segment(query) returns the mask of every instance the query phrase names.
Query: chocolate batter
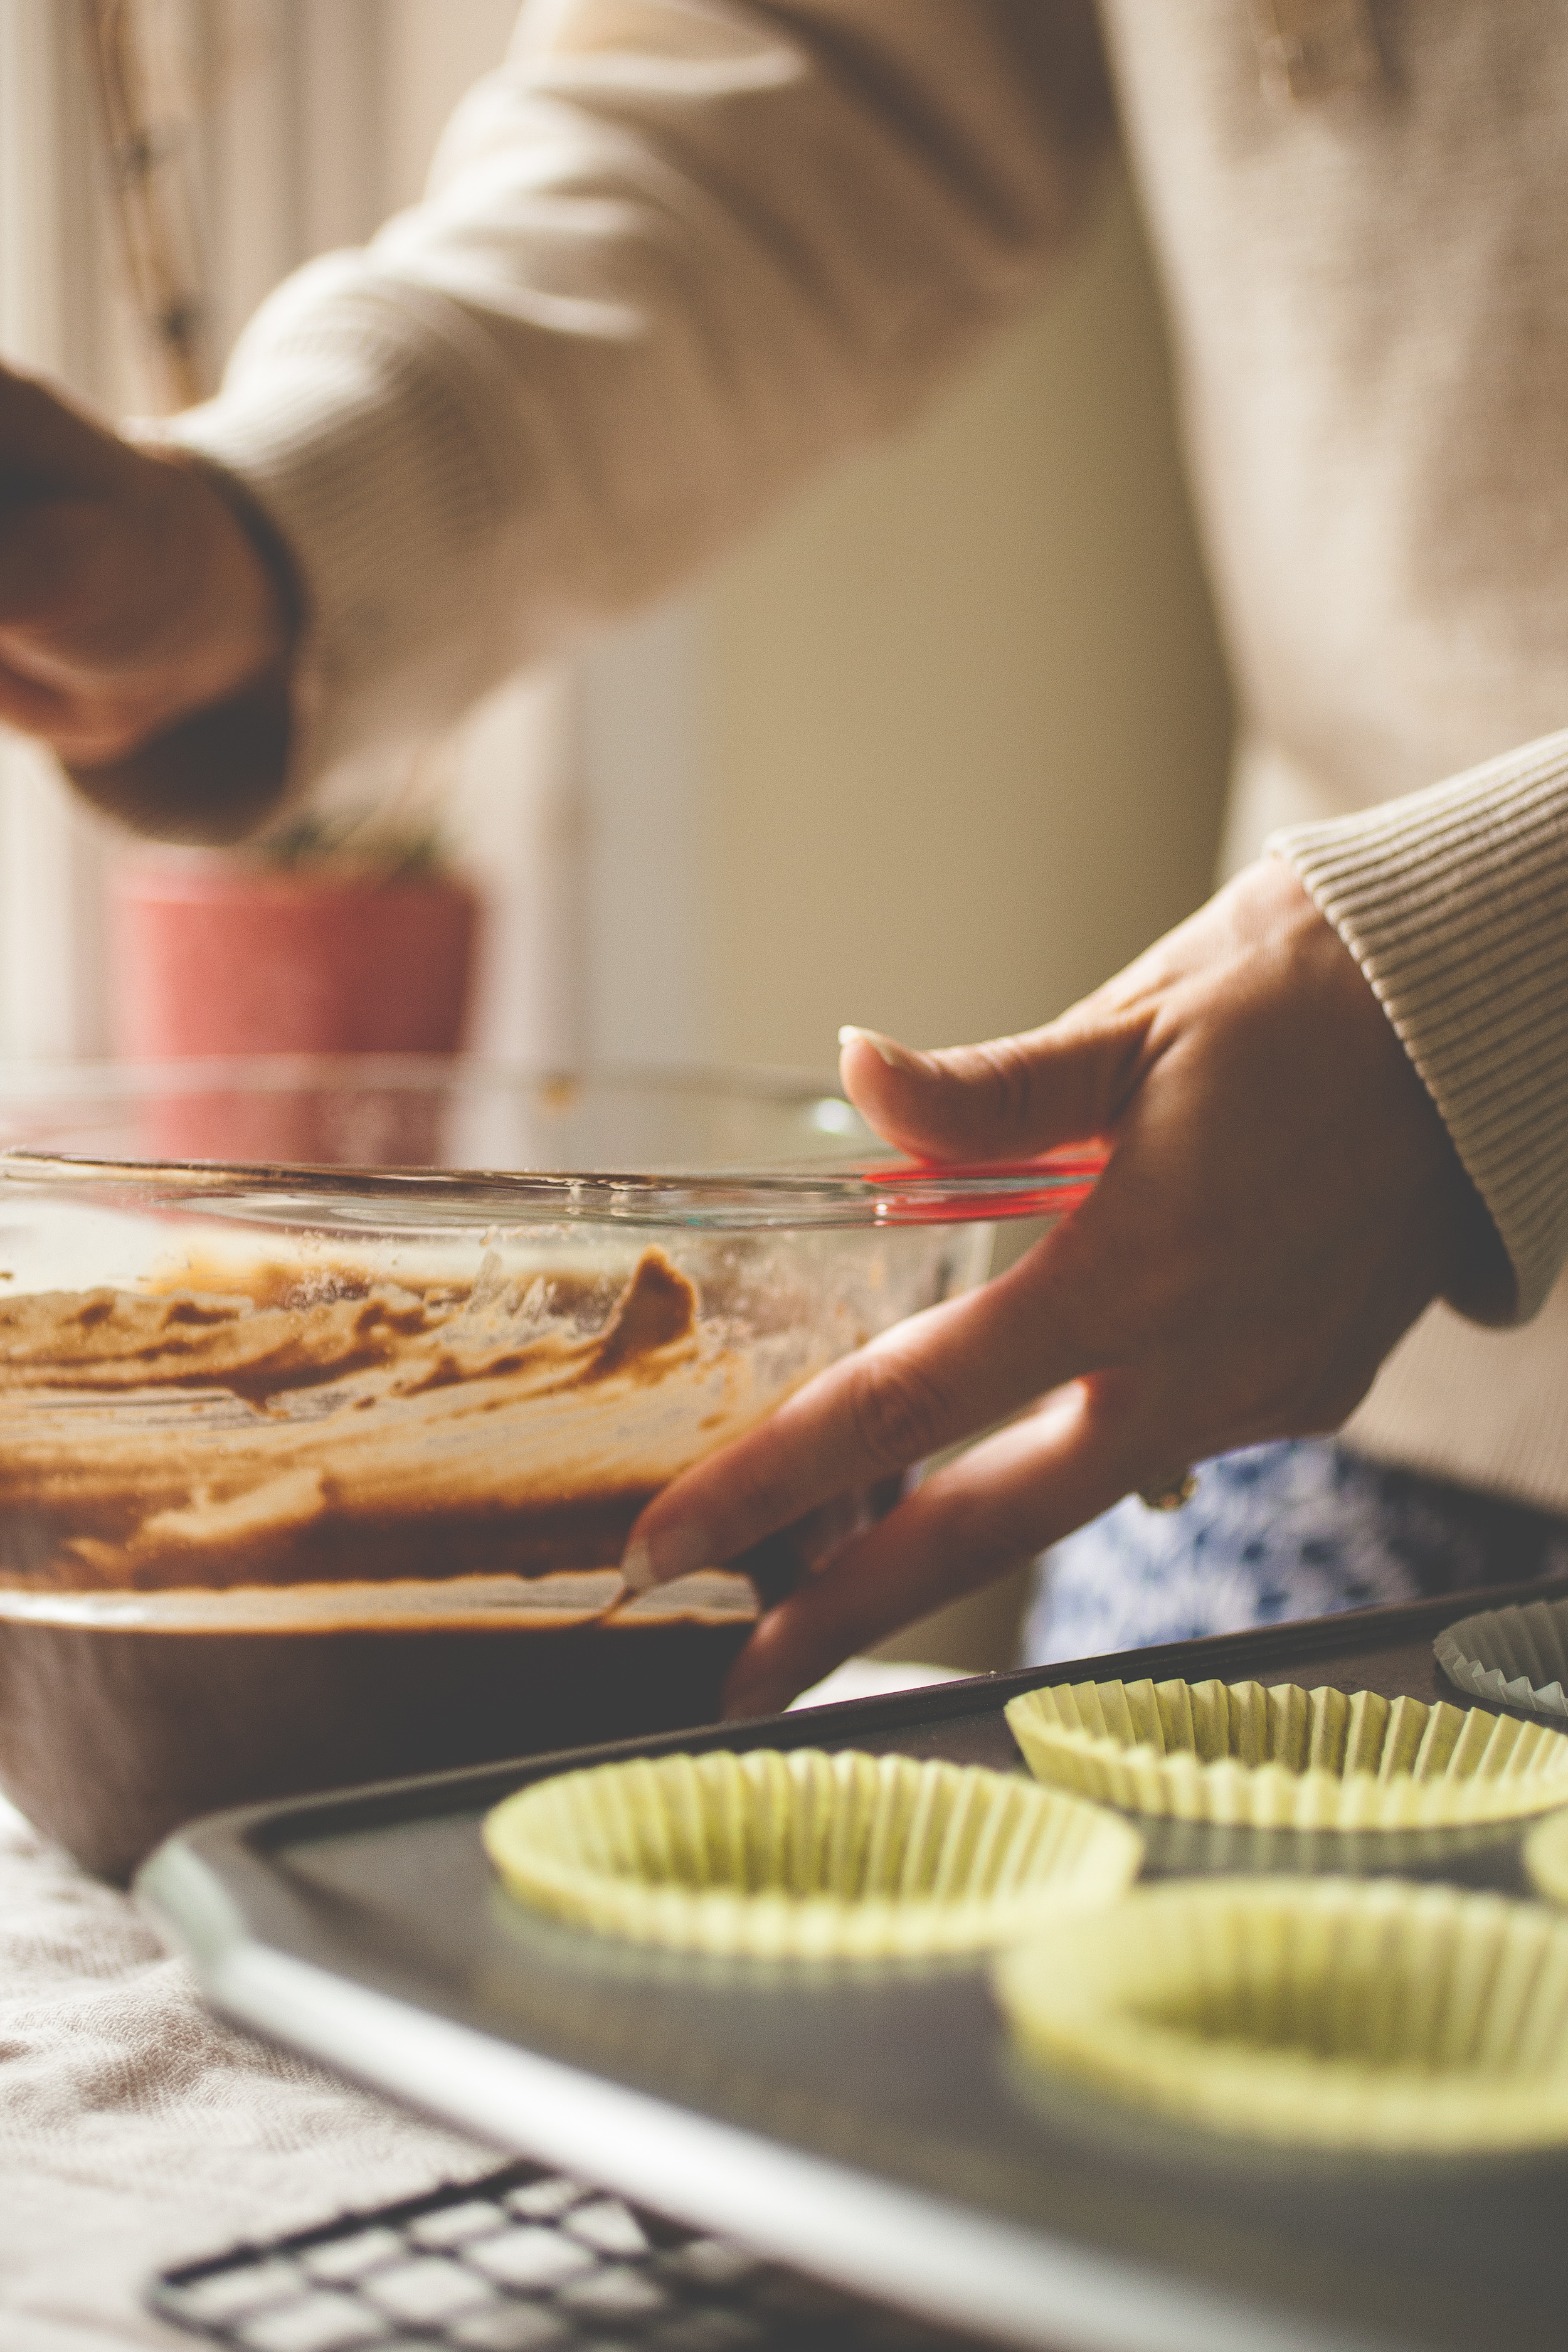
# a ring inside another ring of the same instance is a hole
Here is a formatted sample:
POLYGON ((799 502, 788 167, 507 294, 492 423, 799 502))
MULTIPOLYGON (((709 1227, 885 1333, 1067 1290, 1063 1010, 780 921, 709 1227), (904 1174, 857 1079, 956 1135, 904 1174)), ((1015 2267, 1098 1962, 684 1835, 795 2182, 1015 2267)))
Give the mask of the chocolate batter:
MULTIPOLYGON (((427 1611, 458 1622, 511 1604, 574 1622, 613 1607, 623 1591, 614 1571, 629 1526, 648 1497, 689 1463, 751 1426, 812 1368, 732 1346, 700 1327, 693 1286, 661 1250, 648 1247, 598 1329, 584 1284, 506 1272, 491 1252, 473 1283, 410 1286, 340 1269, 261 1265, 223 1290, 48 1292, 0 1301, 0 1614, 54 1615, 65 1597, 253 1587, 366 1587, 345 1618, 343 1592, 300 1597, 300 1622, 380 1622, 374 1587, 436 1585, 427 1611)), ((700 1604, 732 1617, 739 1597, 714 1585, 700 1604)), ((414 1594, 401 1590, 387 1610, 405 1622, 414 1594)), ((152 1618, 184 1622, 165 1601, 152 1618)), ((80 1600, 61 1622, 85 1622, 80 1600)))

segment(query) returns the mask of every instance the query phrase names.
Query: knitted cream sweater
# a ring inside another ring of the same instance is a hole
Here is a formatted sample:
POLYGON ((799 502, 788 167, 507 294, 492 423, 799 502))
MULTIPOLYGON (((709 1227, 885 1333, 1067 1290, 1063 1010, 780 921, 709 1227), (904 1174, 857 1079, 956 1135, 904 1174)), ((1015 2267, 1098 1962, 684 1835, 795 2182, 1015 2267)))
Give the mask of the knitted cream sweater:
MULTIPOLYGON (((297 697, 295 788, 358 746, 439 728, 505 672, 689 573, 826 456, 883 430, 1038 289, 1081 216, 1117 100, 1167 277, 1194 469, 1246 719, 1230 847, 1250 855, 1270 831, 1359 959, 1433 1096, 1512 1254, 1522 1318, 1537 1314, 1568 1251, 1568 255, 1556 216, 1568 117, 1568 14, 1553 0, 1105 0, 1103 35, 1082 0, 536 0, 502 68, 467 100, 442 145, 428 199, 358 253, 315 263, 271 297, 245 336, 219 399, 180 422, 180 437, 242 478, 296 551, 310 608, 297 697)), ((1522 1328, 1486 1333, 1437 1307, 1397 1353, 1350 1428, 1365 1449, 1568 1508, 1568 1293, 1522 1328)))

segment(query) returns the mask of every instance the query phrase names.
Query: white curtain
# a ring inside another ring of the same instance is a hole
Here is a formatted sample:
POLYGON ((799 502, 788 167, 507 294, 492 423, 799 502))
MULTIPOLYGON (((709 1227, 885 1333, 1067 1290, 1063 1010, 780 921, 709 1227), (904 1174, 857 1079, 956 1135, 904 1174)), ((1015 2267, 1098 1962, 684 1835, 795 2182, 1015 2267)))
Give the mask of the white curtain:
MULTIPOLYGON (((105 301, 86 84, 77 8, 47 0, 0 0, 0 349, 6 357, 58 373, 88 395, 112 403, 122 391, 112 321, 105 301)), ((93 829, 71 807, 48 761, 16 738, 0 732, 0 1047, 11 1055, 72 1055, 100 1051, 106 1043, 100 906, 104 848, 93 829)))

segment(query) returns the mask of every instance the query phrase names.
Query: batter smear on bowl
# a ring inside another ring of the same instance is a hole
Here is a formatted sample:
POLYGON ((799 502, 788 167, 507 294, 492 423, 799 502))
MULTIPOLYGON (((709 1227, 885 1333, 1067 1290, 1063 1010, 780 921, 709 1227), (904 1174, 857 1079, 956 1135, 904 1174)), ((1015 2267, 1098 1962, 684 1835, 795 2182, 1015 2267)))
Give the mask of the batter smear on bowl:
MULTIPOLYGON (((475 1591, 474 1580, 548 1580, 567 1614, 599 1613, 623 1595, 616 1570, 626 1530, 647 1499, 690 1462, 752 1425, 816 1367, 795 1350, 726 1345, 721 1321, 700 1324, 695 1287, 659 1246, 648 1246, 595 1330, 591 1285, 563 1273, 510 1272, 491 1250, 470 1283, 358 1277, 352 1268, 259 1264, 237 1286, 232 1269, 187 1267, 180 1288, 37 1293, 0 1302, 0 1397, 7 1434, 0 1457, 0 1614, 80 1613, 88 1594, 164 1593, 159 1622, 172 1622, 174 1592, 262 1586, 439 1584, 462 1616, 504 1597, 475 1591)), ((731 1616, 755 1607, 742 1578, 708 1579, 707 1605, 731 1616)))

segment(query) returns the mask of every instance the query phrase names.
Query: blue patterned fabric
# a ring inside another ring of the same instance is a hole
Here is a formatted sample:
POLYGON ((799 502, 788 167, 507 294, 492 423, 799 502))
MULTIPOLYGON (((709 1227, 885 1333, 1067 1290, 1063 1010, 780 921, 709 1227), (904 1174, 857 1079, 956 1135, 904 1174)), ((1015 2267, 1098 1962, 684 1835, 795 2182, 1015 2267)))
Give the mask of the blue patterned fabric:
POLYGON ((1021 1645, 1021 1663, 1044 1664, 1508 1581, 1568 1567, 1568 1520, 1359 1457, 1331 1439, 1268 1443, 1203 1464, 1194 1497, 1179 1511, 1156 1512, 1131 1497, 1043 1556, 1021 1645))

